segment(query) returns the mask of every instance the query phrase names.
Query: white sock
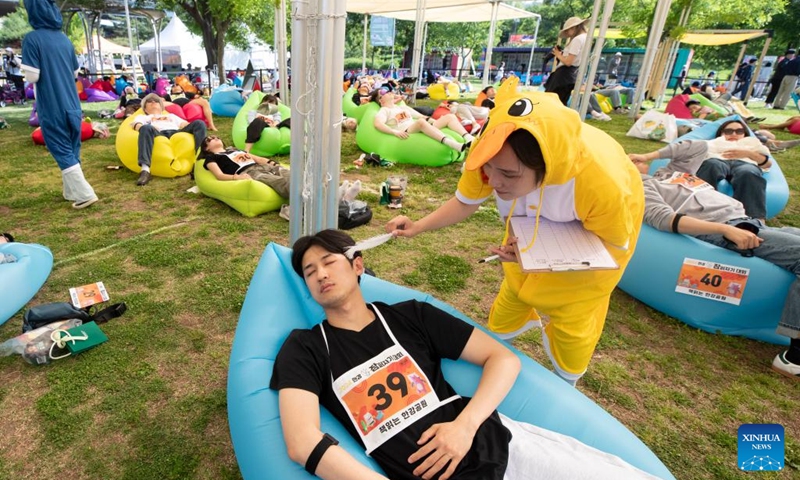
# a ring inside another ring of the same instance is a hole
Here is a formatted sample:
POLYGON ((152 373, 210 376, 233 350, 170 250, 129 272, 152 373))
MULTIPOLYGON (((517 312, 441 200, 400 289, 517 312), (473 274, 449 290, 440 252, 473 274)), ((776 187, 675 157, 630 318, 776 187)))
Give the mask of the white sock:
POLYGON ((62 180, 65 185, 65 192, 71 193, 72 198, 68 199, 78 203, 82 203, 89 200, 97 198, 96 194, 90 184, 86 181, 79 163, 62 171, 62 180))
POLYGON ((474 141, 475 137, 469 133, 466 133, 463 137, 467 143, 472 143, 470 142, 474 141))
POLYGON ((345 194, 349 187, 350 187, 350 183, 349 180, 344 180, 340 186, 338 190, 338 201, 346 200, 345 199, 345 194))
POLYGON ((150 172, 150 167, 147 165, 140 165, 142 171, 149 172, 150 172))
POLYGON ((343 199, 350 202, 354 201, 361 189, 361 180, 357 180, 351 184, 346 190, 344 194, 343 199))
POLYGON ((452 138, 446 135, 442 142, 443 143, 449 147, 455 150, 461 151, 463 145, 452 138))

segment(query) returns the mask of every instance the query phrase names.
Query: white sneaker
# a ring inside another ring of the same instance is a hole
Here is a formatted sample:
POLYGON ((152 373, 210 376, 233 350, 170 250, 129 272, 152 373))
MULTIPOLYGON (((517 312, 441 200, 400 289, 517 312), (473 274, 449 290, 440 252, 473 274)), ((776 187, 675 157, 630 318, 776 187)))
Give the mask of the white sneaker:
POLYGON ((787 351, 784 351, 776 356, 772 364, 772 369, 781 374, 795 380, 800 380, 800 365, 795 364, 786 359, 786 355, 787 351))
POLYGON ((73 208, 78 210, 86 208, 97 202, 99 200, 96 196, 88 200, 80 202, 74 202, 72 205, 73 208))
POLYGON ((597 120, 603 120, 603 116, 604 114, 602 112, 592 111, 590 113, 592 117, 593 118, 597 120))
POLYGON ((769 103, 768 103, 766 104, 765 104, 764 108, 771 109, 772 109, 773 105, 769 103))
POLYGON ((599 119, 603 121, 612 121, 612 118, 608 115, 604 113, 601 113, 601 115, 599 119))
POLYGON ((286 221, 290 221, 290 212, 289 208, 290 208, 288 204, 283 204, 281 207, 279 214, 279 217, 285 219, 286 221))

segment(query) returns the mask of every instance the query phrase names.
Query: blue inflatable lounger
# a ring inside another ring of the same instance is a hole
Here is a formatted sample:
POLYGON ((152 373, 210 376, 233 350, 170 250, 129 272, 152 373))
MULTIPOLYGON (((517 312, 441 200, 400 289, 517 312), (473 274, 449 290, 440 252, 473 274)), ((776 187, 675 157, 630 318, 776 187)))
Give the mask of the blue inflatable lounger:
POLYGON ((53 264, 53 256, 49 249, 41 245, 12 242, 0 244, 0 254, 13 256, 17 261, 0 264, 0 316, 0 326, 4 323, 22 308, 27 302, 33 298, 45 282, 51 271, 53 264))
MULTIPOLYGON (((780 167, 775 158, 771 157, 772 167, 763 175, 767 182, 766 191, 767 217, 772 218, 781 213, 787 204, 789 197, 789 187, 780 167)), ((721 124, 730 120, 741 120, 740 115, 733 115, 704 125, 676 139, 671 143, 687 140, 712 140, 721 124)), ((722 180, 719 185, 719 191, 733 197, 733 191, 731 186, 726 180, 722 180)), ((652 161, 649 171, 650 175, 668 163, 666 159, 652 161)), ((749 135, 753 135, 752 129, 749 135)))
MULTIPOLYGON (((233 342, 228 379, 228 416, 232 440, 242 475, 247 480, 264 479, 275 480, 314 479, 304 469, 289 458, 283 438, 279 414, 278 393, 269 389, 274 360, 281 346, 292 329, 309 328, 323 319, 323 310, 312 298, 303 281, 291 268, 290 249, 269 243, 258 265, 246 296, 233 342)), ((663 464, 637 437, 603 409, 542 366, 517 351, 522 361, 522 370, 516 384, 499 409, 504 415, 574 437, 591 446, 616 455, 642 470, 666 479, 674 478, 663 464)), ((431 303, 470 323, 475 323, 451 307, 425 294, 369 276, 363 276, 361 285, 366 300, 393 303, 413 299, 431 303)), ((443 365, 445 376, 459 394, 470 396, 474 393, 481 373, 480 368, 463 361, 445 361, 443 365)), ((379 467, 336 419, 326 409, 321 409, 321 427, 340 441, 340 445, 361 462, 380 472, 379 467)))
MULTIPOLYGON (((619 284, 619 288, 649 306, 699 329, 709 332, 745 337, 777 344, 788 344, 790 339, 775 333, 789 287, 796 277, 790 272, 759 258, 746 258, 735 252, 718 247, 689 236, 666 232, 644 225, 634 254, 619 284), (714 293, 714 283, 726 281, 726 276, 742 290, 725 296, 714 293), (690 274, 699 270, 683 265, 697 260, 710 263, 711 268, 696 279, 690 274), (747 281, 733 280, 731 275, 737 275, 747 281), (746 276, 736 274, 737 270, 747 271, 746 276), (739 303, 731 302, 731 297, 739 297, 739 303), (687 286, 678 287, 681 282, 687 286)), ((788 200, 788 186, 778 164, 774 163, 767 175, 767 209, 769 215, 775 215, 783 209, 788 200)), ((730 119, 740 119, 737 115, 707 124, 678 139, 712 139, 720 124, 730 119)), ((666 160, 657 160, 651 166, 650 173, 666 164, 666 160)), ((731 194, 730 185, 723 181, 728 189, 720 188, 721 192, 731 194)))

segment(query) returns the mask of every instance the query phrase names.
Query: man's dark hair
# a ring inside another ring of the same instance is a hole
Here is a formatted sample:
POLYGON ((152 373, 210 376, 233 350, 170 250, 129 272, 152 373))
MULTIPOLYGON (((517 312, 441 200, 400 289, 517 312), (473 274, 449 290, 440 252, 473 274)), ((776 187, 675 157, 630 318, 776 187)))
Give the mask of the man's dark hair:
POLYGON ((738 123, 743 126, 745 131, 744 136, 749 137, 751 134, 747 124, 744 120, 728 120, 720 125, 715 135, 715 138, 722 136, 724 129, 729 125, 733 123, 738 123))
POLYGON ((510 146, 522 164, 534 171, 540 182, 543 180, 546 172, 546 167, 541 148, 538 142, 531 133, 523 129, 517 129, 507 137, 507 142, 510 146))
POLYGON ((491 85, 488 86, 481 90, 481 92, 488 95, 488 92, 490 89, 494 89, 495 87, 491 85))
MULTIPOLYGON (((338 254, 343 254, 347 249, 355 244, 354 239, 347 234, 339 230, 330 229, 326 229, 309 236, 305 236, 298 239, 294 244, 292 248, 292 256, 291 260, 294 271, 302 278, 304 278, 302 261, 305 254, 312 246, 318 246, 331 253, 338 254)), ((356 252, 354 258, 361 256, 361 252, 356 252)), ((353 259, 348 259, 352 265, 353 259)))
POLYGON ((686 101, 685 105, 687 108, 693 105, 700 105, 702 104, 698 101, 693 99, 686 101))

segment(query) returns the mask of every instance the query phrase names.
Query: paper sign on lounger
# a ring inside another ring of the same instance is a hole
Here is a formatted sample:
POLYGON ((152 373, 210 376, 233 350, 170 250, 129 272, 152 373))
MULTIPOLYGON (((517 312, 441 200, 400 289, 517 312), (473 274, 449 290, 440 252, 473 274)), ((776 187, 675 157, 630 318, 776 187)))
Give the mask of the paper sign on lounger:
POLYGON ((685 258, 677 280, 676 292, 736 305, 740 304, 749 274, 750 269, 741 267, 722 264, 715 262, 705 261, 689 258, 685 258))

